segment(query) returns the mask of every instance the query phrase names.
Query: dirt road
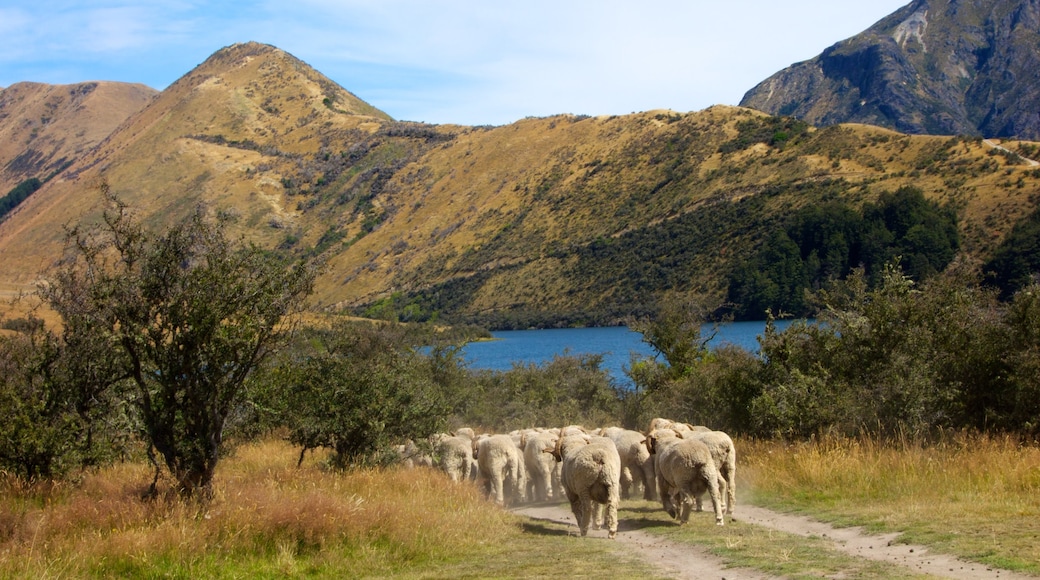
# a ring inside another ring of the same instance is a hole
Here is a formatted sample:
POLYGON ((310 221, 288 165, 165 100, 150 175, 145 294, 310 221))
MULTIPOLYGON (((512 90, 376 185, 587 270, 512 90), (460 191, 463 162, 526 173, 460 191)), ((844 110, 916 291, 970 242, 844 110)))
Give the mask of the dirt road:
MULTIPOLYGON (((1038 580, 1034 577, 1005 570, 998 570, 943 554, 933 553, 927 547, 895 543, 898 534, 878 535, 868 534, 859 528, 839 528, 805 517, 785 514, 754 506, 739 505, 733 519, 746 523, 806 537, 814 536, 829 540, 835 549, 860 558, 887 562, 904 567, 913 572, 958 580, 1038 580)), ((727 568, 722 561, 705 550, 669 541, 640 530, 626 529, 623 518, 619 523, 617 544, 629 554, 638 553, 668 576, 678 579, 760 580, 774 577, 758 571, 742 568, 727 568), (634 545, 638 550, 628 549, 634 545)), ((575 535, 578 529, 568 506, 561 504, 532 506, 515 509, 516 513, 532 518, 574 525, 575 535)), ((589 537, 606 539, 606 532, 602 530, 589 530, 589 537)))

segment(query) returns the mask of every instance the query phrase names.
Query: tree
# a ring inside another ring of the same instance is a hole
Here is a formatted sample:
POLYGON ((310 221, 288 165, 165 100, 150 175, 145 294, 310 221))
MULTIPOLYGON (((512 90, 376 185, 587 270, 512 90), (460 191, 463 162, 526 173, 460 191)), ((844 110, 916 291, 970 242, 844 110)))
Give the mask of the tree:
POLYGON ((54 334, 38 329, 25 333, 16 333, 9 336, 0 335, 0 414, 5 418, 0 424, 0 470, 16 474, 27 482, 36 479, 50 479, 65 472, 74 461, 74 451, 80 430, 80 424, 74 411, 67 403, 60 388, 52 378, 52 370, 59 355, 58 343, 54 334))
POLYGON ((642 335, 642 340, 658 354, 664 357, 668 364, 667 376, 672 379, 686 376, 702 361, 710 354, 708 345, 718 332, 716 327, 708 337, 702 337, 702 328, 708 317, 708 309, 697 302, 688 302, 678 298, 668 298, 661 302, 653 319, 631 320, 628 326, 642 335))
POLYGON ((430 358, 418 353, 409 343, 401 326, 340 323, 327 330, 317 331, 313 338, 317 351, 287 362, 284 374, 288 379, 275 388, 271 407, 281 407, 282 422, 289 428, 289 441, 301 446, 301 462, 307 449, 328 448, 334 452, 332 464, 341 469, 354 464, 381 463, 394 457, 387 453, 393 444, 409 439, 421 440, 443 429, 452 407, 443 382, 453 382, 451 367, 458 363, 453 351, 435 350, 430 358))
POLYGON ((103 381, 95 381, 97 374, 94 369, 103 368, 105 357, 79 350, 90 345, 68 334, 60 335, 45 328, 41 320, 32 315, 28 320, 22 319, 17 332, 0 337, 0 417, 5 418, 0 424, 0 470, 14 474, 28 482, 61 478, 76 468, 100 464, 126 451, 126 416, 103 381))
POLYGON ((135 221, 127 206, 103 188, 106 204, 102 224, 91 228, 71 228, 67 233, 67 257, 43 293, 72 335, 96 337, 79 353, 81 364, 87 362, 83 357, 109 356, 103 375, 90 383, 127 382, 158 479, 161 470, 156 451, 184 495, 208 491, 220 455, 226 419, 240 401, 245 380, 268 356, 290 328, 283 319, 298 310, 313 287, 316 270, 313 264, 301 260, 290 262, 252 245, 230 241, 223 233, 224 222, 208 219, 203 207, 159 236, 150 235, 135 221), (108 348, 97 349, 99 341, 108 348))

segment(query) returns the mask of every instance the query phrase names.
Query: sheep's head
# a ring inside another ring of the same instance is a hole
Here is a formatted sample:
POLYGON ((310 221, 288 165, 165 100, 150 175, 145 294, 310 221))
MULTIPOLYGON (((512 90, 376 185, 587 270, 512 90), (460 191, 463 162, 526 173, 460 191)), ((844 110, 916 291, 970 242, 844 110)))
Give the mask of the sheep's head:
POLYGON ((654 455, 656 452, 656 437, 652 434, 647 436, 641 443, 645 445, 650 455, 654 455))
POLYGON ((558 462, 562 461, 562 445, 563 437, 557 438, 554 447, 547 447, 543 449, 543 452, 550 453, 554 458, 558 462))

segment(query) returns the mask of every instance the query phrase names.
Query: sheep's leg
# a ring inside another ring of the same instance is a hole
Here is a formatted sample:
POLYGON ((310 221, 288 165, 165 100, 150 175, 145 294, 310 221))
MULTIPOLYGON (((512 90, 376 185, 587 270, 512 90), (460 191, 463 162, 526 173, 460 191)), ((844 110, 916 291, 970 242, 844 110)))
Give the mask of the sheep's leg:
POLYGON ((672 490, 666 479, 665 479, 660 475, 657 476, 658 486, 663 509, 672 517, 676 517, 676 511, 672 499, 672 490))
POLYGON ((677 516, 680 525, 686 524, 689 520, 691 512, 691 503, 692 494, 678 490, 673 498, 677 506, 677 516))
POLYGON ((592 509, 592 527, 597 530, 602 528, 604 517, 604 505, 594 501, 591 505, 592 509))
POLYGON ((590 520, 592 516, 593 507, 591 498, 586 495, 583 495, 578 498, 577 505, 577 510, 575 513, 578 523, 581 536, 585 537, 588 531, 590 520))
POLYGON ((708 483, 708 491, 711 497, 713 505, 716 522, 716 525, 724 525, 724 522, 721 497, 720 498, 719 483, 720 478, 717 473, 712 476, 709 475, 707 483, 708 483))
POLYGON ((617 512, 620 501, 619 492, 616 488, 612 487, 609 494, 608 502, 606 506, 606 524, 608 532, 608 538, 615 539, 618 527, 618 519, 617 512))
POLYGON ((492 493, 494 494, 496 503, 500 505, 504 505, 504 479, 499 469, 492 478, 491 482, 492 484, 492 493))
POLYGON ((622 491, 622 496, 626 499, 630 498, 634 484, 634 480, 632 472, 630 468, 625 465, 622 469, 620 476, 620 483, 622 491))
POLYGON ((728 499, 728 490, 729 488, 727 480, 720 475, 717 479, 718 483, 721 505, 723 510, 732 513, 730 507, 730 503, 728 499))
POLYGON ((652 462, 648 461, 643 467, 642 470, 644 482, 644 500, 648 501, 652 501, 657 498, 656 479, 652 462))
POLYGON ((730 466, 725 473, 725 478, 727 482, 727 488, 726 495, 727 499, 726 504, 726 512, 732 515, 735 504, 735 466, 730 466))

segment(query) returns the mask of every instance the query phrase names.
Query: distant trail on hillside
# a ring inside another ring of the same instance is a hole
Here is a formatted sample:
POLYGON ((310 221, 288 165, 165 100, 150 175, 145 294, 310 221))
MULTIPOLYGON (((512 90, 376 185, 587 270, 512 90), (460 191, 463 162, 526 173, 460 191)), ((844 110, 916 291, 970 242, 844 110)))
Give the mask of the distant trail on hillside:
POLYGON ((983 142, 988 146, 1001 151, 1011 154, 1016 155, 1027 163, 1028 165, 1033 167, 1040 166, 1040 162, 1032 159, 1027 158, 1000 145, 994 141, 986 138, 983 142))
MULTIPOLYGON (((832 543, 834 549, 856 557, 898 565, 916 573, 955 580, 1037 580, 1037 577, 990 567, 984 564, 963 560, 947 554, 937 553, 924 546, 897 543, 898 533, 876 535, 867 533, 861 528, 839 528, 807 517, 782 513, 765 508, 738 503, 733 520, 800 536, 824 538, 832 543)), ((754 580, 775 578, 762 572, 745 568, 727 568, 722 560, 695 546, 672 542, 639 530, 625 529, 625 522, 621 518, 616 539, 618 543, 638 548, 624 551, 627 555, 637 554, 669 576, 679 579, 725 578, 729 580, 754 580)), ((531 518, 576 525, 574 518, 566 504, 520 507, 513 512, 531 518)), ((589 530, 589 538, 606 538, 605 530, 589 530)))

